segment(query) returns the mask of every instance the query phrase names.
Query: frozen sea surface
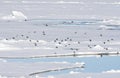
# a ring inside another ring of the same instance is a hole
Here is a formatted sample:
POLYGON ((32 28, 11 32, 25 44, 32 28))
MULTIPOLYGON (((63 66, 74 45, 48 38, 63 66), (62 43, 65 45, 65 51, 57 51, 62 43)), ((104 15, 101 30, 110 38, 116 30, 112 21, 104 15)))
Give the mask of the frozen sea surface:
MULTIPOLYGON (((118 61, 120 59, 119 56, 119 44, 120 46, 119 40, 119 36, 120 30, 115 28, 120 26, 118 22, 118 24, 114 24, 115 20, 112 20, 113 22, 108 22, 111 21, 111 20, 95 19, 91 19, 69 20, 54 20, 51 19, 47 20, 40 20, 18 21, 1 21, 1 25, 3 25, 0 30, 1 30, 0 35, 0 49, 1 67, 1 71, 6 67, 8 68, 2 72, 1 73, 2 76, 13 77, 32 77, 32 78, 36 76, 41 77, 41 76, 46 77, 52 76, 57 78, 63 76, 64 73, 68 78, 70 74, 75 74, 79 73, 84 74, 88 74, 84 77, 90 76, 93 77, 98 75, 98 73, 102 75, 104 77, 111 75, 108 71, 112 72, 114 71, 113 75, 118 75, 120 69, 119 67, 120 65, 118 61), (79 64, 84 66, 82 68, 82 66, 78 68, 79 64), (109 56, 109 53, 113 53, 114 54, 109 56), (99 54, 94 55, 94 53, 101 53, 99 54), (30 74, 36 74, 31 76, 30 75, 30 74), (61 55, 67 55, 65 56, 60 57, 62 56, 61 55), (82 53, 83 55, 78 55, 82 53), (50 65, 51 63, 55 65, 50 65), (92 52, 93 55, 91 55, 92 52), (100 27, 103 26, 105 27, 100 27), (68 55, 70 54, 71 56, 68 55)), ((70 76, 74 78, 75 75, 70 76)))
POLYGON ((119 14, 120 6, 120 0, 89 0, 91 1, 85 0, 43 0, 4 0, 0 0, 0 57, 0 78, 119 78, 120 69, 120 65, 119 61, 120 59, 119 55, 120 51, 119 45, 120 47, 120 12, 119 14))

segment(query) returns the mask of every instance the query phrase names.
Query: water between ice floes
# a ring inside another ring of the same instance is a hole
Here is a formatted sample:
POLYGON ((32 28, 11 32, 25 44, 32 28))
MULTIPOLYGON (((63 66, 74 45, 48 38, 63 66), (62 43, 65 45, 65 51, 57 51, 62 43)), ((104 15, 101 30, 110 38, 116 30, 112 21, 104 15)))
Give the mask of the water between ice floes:
POLYGON ((120 61, 119 63, 120 57, 118 56, 103 56, 105 57, 100 58, 102 57, 97 58, 99 57, 70 57, 66 58, 68 57, 60 58, 46 58, 32 59, 7 59, 8 62, 66 62, 70 63, 83 62, 85 63, 85 68, 83 69, 73 69, 61 71, 55 72, 45 73, 48 74, 54 74, 69 73, 71 71, 79 72, 92 73, 99 73, 105 71, 112 70, 112 69, 116 70, 120 69, 120 61))

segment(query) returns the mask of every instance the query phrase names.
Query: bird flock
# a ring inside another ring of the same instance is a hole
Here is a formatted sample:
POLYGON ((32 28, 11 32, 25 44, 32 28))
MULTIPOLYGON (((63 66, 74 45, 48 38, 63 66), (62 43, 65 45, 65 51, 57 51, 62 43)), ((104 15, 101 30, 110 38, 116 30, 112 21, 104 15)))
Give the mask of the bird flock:
MULTIPOLYGON (((52 47, 57 50, 57 48, 58 50, 62 48, 64 50, 68 50, 74 54, 74 55, 78 52, 82 52, 81 50, 82 46, 85 46, 85 49, 91 51, 91 52, 94 51, 93 48, 98 46, 98 45, 100 44, 97 43, 93 42, 96 40, 93 38, 94 39, 90 38, 90 34, 88 34, 92 31, 84 32, 82 32, 82 37, 86 37, 86 39, 81 41, 79 38, 81 38, 80 36, 81 32, 79 32, 80 30, 81 29, 74 31, 70 31, 71 37, 70 35, 68 36, 64 36, 64 38, 61 38, 56 36, 54 37, 56 38, 52 38, 54 39, 50 41, 53 43, 54 46, 52 47), (78 36, 80 37, 76 40, 75 40, 74 36, 78 36), (87 41, 87 43, 83 43, 85 41, 87 41), (84 45, 86 44, 86 46, 84 45)), ((47 39, 48 35, 50 37, 49 33, 47 32, 52 25, 50 25, 46 23, 47 24, 43 24, 44 26, 44 28, 45 26, 47 30, 42 30, 40 31, 36 29, 36 30, 31 31, 27 32, 29 34, 15 34, 17 35, 10 38, 5 38, 6 41, 8 41, 12 39, 13 40, 23 40, 21 39, 27 40, 35 47, 40 47, 42 46, 38 46, 41 44, 39 40, 41 40, 40 38, 35 40, 31 39, 34 37, 34 35, 39 35, 38 34, 38 33, 42 33, 40 34, 42 38, 43 37, 47 39), (31 37, 32 35, 32 38, 31 37)), ((102 44, 101 43, 100 45, 102 45, 101 47, 103 47, 103 50, 95 50, 98 51, 108 51, 110 50, 111 52, 111 49, 105 45, 109 45, 107 44, 115 41, 115 39, 111 37, 111 38, 104 40, 101 41, 102 44)), ((104 38, 104 33, 100 33, 95 37, 98 37, 98 39, 104 38)), ((73 21, 69 22, 65 21, 61 23, 64 24, 74 24, 75 22, 73 21)), ((57 51, 53 53, 56 54, 57 54, 57 52, 57 51)), ((59 33, 61 32, 57 33, 58 36, 59 36, 59 33)), ((92 34, 93 36, 95 35, 93 34, 92 34)), ((100 31, 99 29, 98 31, 100 31)), ((54 33, 56 33, 55 31, 54 33)))

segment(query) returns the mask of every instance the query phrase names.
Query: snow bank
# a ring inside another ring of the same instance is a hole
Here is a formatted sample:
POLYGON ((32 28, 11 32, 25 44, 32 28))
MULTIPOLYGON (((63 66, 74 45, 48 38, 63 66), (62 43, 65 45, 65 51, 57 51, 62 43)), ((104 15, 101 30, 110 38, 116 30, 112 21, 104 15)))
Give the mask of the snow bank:
MULTIPOLYGON (((36 49, 46 49, 46 50, 53 50, 54 48, 51 47, 51 46, 48 46, 50 44, 47 41, 44 40, 39 40, 39 42, 37 42, 37 43, 39 46, 34 46, 34 43, 36 43, 36 40, 31 40, 32 42, 29 41, 29 40, 13 40, 13 39, 10 39, 10 40, 5 40, 4 38, 3 40, 0 40, 0 51, 8 51, 8 50, 20 50, 21 49, 27 50, 27 49, 33 49, 33 50, 36 50, 36 49), (34 46, 34 47, 33 46, 34 46)), ((52 44, 53 46, 54 44, 52 44)))
POLYGON ((27 19, 27 15, 26 17, 22 12, 16 11, 12 11, 13 17, 14 15, 16 19, 22 19, 26 20, 27 19))
POLYGON ((19 21, 23 20, 27 20, 27 16, 25 16, 22 12, 18 11, 12 11, 12 14, 5 16, 2 17, 3 20, 9 20, 7 21, 14 20, 19 20, 19 21))
POLYGON ((92 48, 95 50, 103 50, 105 48, 101 47, 103 46, 97 45, 96 46, 92 48))
POLYGON ((13 50, 19 50, 21 48, 14 47, 10 45, 2 43, 0 43, 0 51, 4 51, 13 50))

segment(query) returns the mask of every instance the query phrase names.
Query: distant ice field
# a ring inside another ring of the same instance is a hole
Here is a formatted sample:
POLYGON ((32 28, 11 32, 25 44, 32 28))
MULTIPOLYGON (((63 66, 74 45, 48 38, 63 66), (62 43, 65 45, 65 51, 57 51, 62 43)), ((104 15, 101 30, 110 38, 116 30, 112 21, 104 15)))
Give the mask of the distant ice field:
POLYGON ((119 18, 120 16, 119 12, 120 8, 120 1, 118 0, 90 0, 92 1, 84 0, 53 0, 33 0, 35 1, 29 0, 1 0, 0 3, 0 11, 1 11, 0 15, 1 19, 3 16, 6 16, 10 14, 12 10, 13 11, 20 11, 24 13, 28 17, 32 19, 38 18, 43 19, 71 19, 88 18, 119 18))

